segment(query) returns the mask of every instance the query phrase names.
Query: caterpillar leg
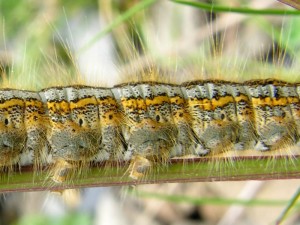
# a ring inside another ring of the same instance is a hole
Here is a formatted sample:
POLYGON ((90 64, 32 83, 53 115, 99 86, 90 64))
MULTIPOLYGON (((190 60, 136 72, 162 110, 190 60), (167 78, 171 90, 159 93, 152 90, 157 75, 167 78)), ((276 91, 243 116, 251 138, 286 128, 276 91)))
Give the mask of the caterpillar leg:
POLYGON ((153 163, 151 161, 144 157, 140 156, 134 156, 131 161, 129 167, 127 171, 129 172, 129 177, 135 180, 137 180, 143 177, 144 177, 147 172, 151 168, 153 163))
POLYGON ((72 171, 73 170, 75 169, 74 165, 64 160, 56 160, 56 161, 53 168, 52 172, 52 176, 51 178, 54 182, 58 183, 62 183, 66 181, 71 177, 72 171))

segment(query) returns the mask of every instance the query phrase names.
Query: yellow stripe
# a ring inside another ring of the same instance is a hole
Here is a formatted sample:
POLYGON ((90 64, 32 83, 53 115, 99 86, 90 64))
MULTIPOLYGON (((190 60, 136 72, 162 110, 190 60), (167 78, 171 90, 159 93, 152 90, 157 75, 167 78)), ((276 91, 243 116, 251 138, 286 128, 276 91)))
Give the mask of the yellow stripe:
POLYGON ((19 99, 10 99, 8 100, 7 100, 3 103, 0 104, 0 109, 4 109, 8 108, 12 106, 18 105, 22 107, 24 106, 24 101, 19 99))
POLYGON ((70 107, 69 102, 63 101, 59 102, 47 102, 47 106, 50 112, 51 111, 53 113, 57 113, 57 112, 61 114, 66 114, 70 113, 70 107))
POLYGON ((223 96, 225 97, 220 97, 218 100, 214 98, 211 100, 212 104, 212 110, 214 110, 218 107, 222 108, 230 103, 234 103, 234 98, 231 96, 223 96))
POLYGON ((73 110, 75 108, 85 107, 85 106, 90 104, 95 105, 97 105, 97 102, 95 98, 93 97, 88 97, 90 98, 85 98, 81 99, 76 102, 71 101, 69 104, 69 105, 70 110, 73 110))
POLYGON ((147 98, 145 99, 146 103, 147 106, 152 105, 157 105, 165 103, 163 102, 168 102, 170 101, 168 96, 157 96, 152 99, 147 98))

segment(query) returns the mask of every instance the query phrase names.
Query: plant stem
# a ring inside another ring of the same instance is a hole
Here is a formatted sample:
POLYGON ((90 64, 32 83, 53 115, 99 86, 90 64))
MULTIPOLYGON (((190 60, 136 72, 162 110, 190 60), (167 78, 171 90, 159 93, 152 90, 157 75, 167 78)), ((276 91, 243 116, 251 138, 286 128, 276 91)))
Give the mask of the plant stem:
POLYGON ((225 157, 218 158, 210 157, 206 157, 194 159, 172 159, 168 165, 159 165, 153 166, 152 170, 140 180, 134 180, 128 177, 128 163, 112 163, 108 166, 98 164, 93 166, 86 171, 82 170, 81 175, 68 182, 62 184, 54 183, 49 176, 49 170, 45 169, 41 172, 34 174, 33 167, 29 166, 20 168, 20 172, 12 172, 2 176, 0 186, 0 192, 29 191, 52 190, 62 189, 87 187, 110 186, 137 185, 139 184, 177 182, 202 182, 244 180, 259 180, 282 179, 300 179, 300 155, 294 156, 269 156, 246 156, 233 158, 225 157))

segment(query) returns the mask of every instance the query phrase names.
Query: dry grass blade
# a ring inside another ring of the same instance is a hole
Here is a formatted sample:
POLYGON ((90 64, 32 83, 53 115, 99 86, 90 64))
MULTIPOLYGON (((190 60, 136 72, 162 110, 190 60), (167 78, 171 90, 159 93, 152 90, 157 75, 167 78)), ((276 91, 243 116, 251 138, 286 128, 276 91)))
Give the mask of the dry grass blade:
POLYGON ((290 6, 299 10, 300 10, 300 1, 298 0, 277 0, 282 3, 290 6))

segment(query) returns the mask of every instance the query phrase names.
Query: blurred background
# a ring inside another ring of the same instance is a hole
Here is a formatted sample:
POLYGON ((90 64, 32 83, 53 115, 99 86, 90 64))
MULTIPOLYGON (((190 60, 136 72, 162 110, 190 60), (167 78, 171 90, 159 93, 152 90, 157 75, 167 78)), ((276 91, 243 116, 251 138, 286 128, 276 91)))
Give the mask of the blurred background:
MULTIPOLYGON (((284 11, 293 9, 274 0, 254 1, 233 0, 227 1, 197 1, 211 5, 247 9, 242 13, 215 12, 166 0, 80 0, 74 1, 52 0, 16 0, 10 1, 0 0, 0 70, 2 86, 36 90, 54 85, 65 85, 75 83, 79 80, 86 84, 109 87, 130 80, 135 80, 140 72, 154 67, 166 74, 171 82, 182 82, 193 79, 220 78, 230 80, 244 80, 274 77, 294 82, 299 82, 300 16, 288 16, 284 11), (249 14, 247 8, 266 9, 265 13, 260 15, 249 14), (268 15, 271 9, 282 10, 281 15, 268 15)), ((55 193, 37 192, 2 194, 0 205, 0 224, 98 224, 160 224, 164 225, 175 224, 274 224, 300 185, 299 180, 278 180, 272 181, 225 182, 143 185, 135 187, 93 188, 66 192, 63 197, 55 193)), ((284 224, 300 224, 299 203, 290 213, 284 224)))

